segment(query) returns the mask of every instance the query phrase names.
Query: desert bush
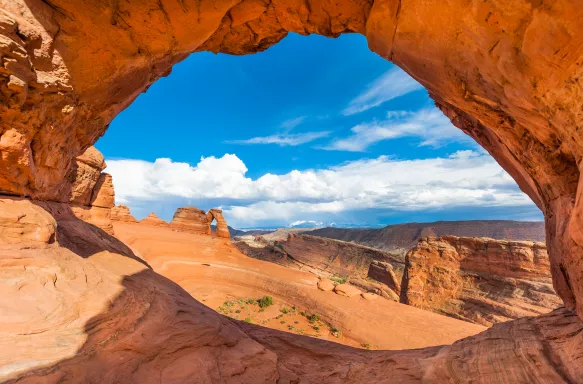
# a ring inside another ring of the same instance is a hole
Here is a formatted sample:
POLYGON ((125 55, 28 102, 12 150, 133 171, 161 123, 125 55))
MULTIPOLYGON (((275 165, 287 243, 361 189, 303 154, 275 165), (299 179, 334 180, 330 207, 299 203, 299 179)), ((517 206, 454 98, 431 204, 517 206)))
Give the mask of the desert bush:
POLYGON ((329 279, 333 282, 339 284, 344 284, 348 281, 348 277, 346 276, 334 275, 329 279))
POLYGON ((273 298, 270 296, 264 296, 261 298, 256 300, 258 304, 262 309, 270 306, 273 305, 273 298))

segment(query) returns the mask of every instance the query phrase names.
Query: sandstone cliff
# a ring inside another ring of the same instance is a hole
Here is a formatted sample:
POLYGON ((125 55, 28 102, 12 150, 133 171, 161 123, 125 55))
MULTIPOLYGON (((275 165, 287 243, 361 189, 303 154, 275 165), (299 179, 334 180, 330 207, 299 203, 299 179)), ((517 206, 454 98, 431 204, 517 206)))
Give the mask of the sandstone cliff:
POLYGON ((216 222, 216 234, 218 237, 229 238, 230 236, 227 224, 222 214, 222 210, 216 209, 212 209, 207 213, 203 210, 193 207, 183 207, 177 209, 170 223, 170 227, 180 230, 188 231, 196 233, 211 234, 211 225, 214 219, 216 222))
POLYGON ((438 238, 424 238, 406 255, 406 266, 402 284, 401 301, 417 307, 430 310, 450 316, 488 326, 498 322, 546 313, 560 306, 562 302, 553 290, 546 246, 542 243, 505 241, 483 238, 470 238, 447 236, 438 238))

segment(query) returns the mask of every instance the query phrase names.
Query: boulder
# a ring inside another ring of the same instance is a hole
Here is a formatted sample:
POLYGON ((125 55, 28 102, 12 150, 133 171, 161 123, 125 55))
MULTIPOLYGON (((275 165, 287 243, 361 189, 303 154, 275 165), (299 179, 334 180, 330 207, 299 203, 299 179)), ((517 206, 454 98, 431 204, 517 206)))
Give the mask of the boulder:
POLYGON ((351 284, 346 283, 344 284, 339 284, 334 287, 334 292, 342 296, 351 297, 356 296, 361 294, 361 291, 357 288, 351 285, 351 284))
POLYGON ((323 291, 333 291, 335 287, 333 283, 329 279, 323 278, 319 280, 317 284, 318 289, 322 290, 323 291))
POLYGON ((0 200, 0 245, 11 244, 26 244, 30 243, 47 244, 54 242, 57 224, 54 218, 45 210, 37 204, 30 200, 3 196, 0 200))
POLYGON ((367 292, 363 292, 365 293, 361 293, 361 297, 366 300, 372 301, 377 299, 379 296, 373 293, 367 292))
POLYGON ((369 269, 367 275, 370 278, 386 285, 398 295, 400 292, 400 281, 397 277, 395 273, 391 264, 387 262, 377 260, 373 260, 369 266, 369 269))

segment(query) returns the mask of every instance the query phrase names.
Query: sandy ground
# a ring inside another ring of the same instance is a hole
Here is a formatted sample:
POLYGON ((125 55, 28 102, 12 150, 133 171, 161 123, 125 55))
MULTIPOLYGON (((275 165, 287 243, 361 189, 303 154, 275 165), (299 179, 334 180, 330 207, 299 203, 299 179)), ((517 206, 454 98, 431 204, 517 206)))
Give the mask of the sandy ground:
POLYGON ((195 298, 209 307, 233 318, 288 332, 302 334, 353 346, 376 349, 408 349, 447 344, 482 331, 486 328, 380 298, 368 301, 358 296, 349 298, 317 289, 317 277, 307 272, 289 269, 279 265, 250 258, 232 247, 229 240, 208 236, 175 231, 171 229, 140 224, 114 223, 116 236, 133 249, 135 253, 149 263, 155 271, 178 283, 195 298), (257 303, 251 302, 266 295, 273 296, 273 305, 262 310, 257 303), (307 318, 315 313, 319 319, 307 318))

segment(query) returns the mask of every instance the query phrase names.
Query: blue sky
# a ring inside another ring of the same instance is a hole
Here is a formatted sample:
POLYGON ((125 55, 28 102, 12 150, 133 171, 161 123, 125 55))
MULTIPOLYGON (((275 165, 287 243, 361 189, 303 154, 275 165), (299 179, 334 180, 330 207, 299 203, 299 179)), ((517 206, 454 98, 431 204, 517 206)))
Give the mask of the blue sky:
POLYGON ((265 52, 241 57, 198 52, 174 67, 169 77, 160 79, 114 120, 106 134, 96 145, 106 157, 109 172, 113 174, 117 202, 127 204, 138 218, 152 211, 169 220, 177 206, 194 205, 204 209, 221 206, 230 224, 239 228, 284 226, 306 220, 343 225, 381 225, 399 222, 447 219, 541 219, 541 214, 491 158, 470 139, 451 125, 435 107, 424 89, 401 70, 368 50, 365 39, 358 35, 344 35, 337 39, 291 34, 280 43, 265 52))

